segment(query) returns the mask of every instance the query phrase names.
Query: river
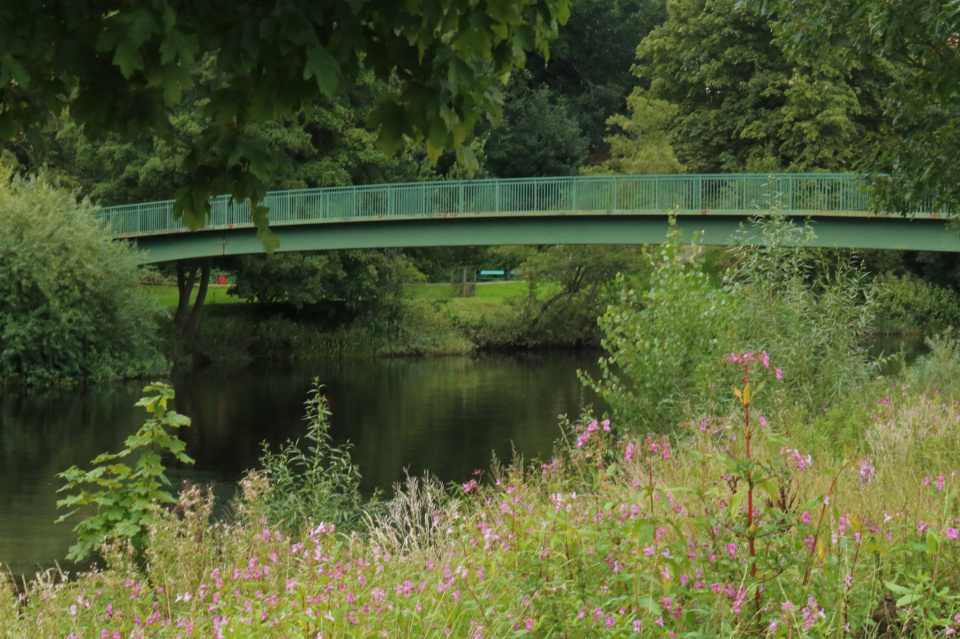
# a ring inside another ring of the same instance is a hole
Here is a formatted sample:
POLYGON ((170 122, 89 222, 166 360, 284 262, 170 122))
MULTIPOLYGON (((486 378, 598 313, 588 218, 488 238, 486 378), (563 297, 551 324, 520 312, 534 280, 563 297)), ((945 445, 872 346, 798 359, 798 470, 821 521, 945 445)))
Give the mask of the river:
MULTIPOLYGON (((573 418, 598 399, 575 378, 579 367, 596 373, 599 352, 559 352, 420 359, 345 360, 295 368, 211 369, 175 377, 176 408, 194 421, 180 433, 196 463, 193 467, 169 468, 171 480, 214 481, 227 488, 246 470, 257 466, 263 440, 275 447, 304 434, 303 403, 316 377, 324 386, 332 410, 331 431, 336 441, 352 440, 365 491, 386 490, 403 477, 405 468, 415 475, 427 470, 448 482, 469 480, 475 469, 488 469, 492 453, 508 461, 514 449, 528 459, 549 455, 560 433, 557 416, 566 414, 573 418)), ((99 452, 120 450, 123 440, 140 426, 146 413, 133 405, 141 395, 142 381, 72 389, 0 395, 0 563, 16 576, 60 563, 74 540, 71 529, 76 522, 55 525, 57 488, 63 484, 55 475, 72 465, 86 467, 99 452)))
MULTIPOLYGON (((596 374, 599 352, 551 352, 431 358, 328 361, 295 368, 208 369, 175 377, 176 409, 192 418, 192 425, 179 433, 196 463, 193 467, 170 467, 167 474, 176 486, 183 480, 218 483, 223 502, 229 499, 233 484, 246 470, 257 467, 264 440, 274 448, 305 433, 303 404, 315 378, 324 385, 331 411, 331 431, 336 442, 354 442, 354 459, 363 474, 363 490, 389 492, 393 483, 402 479, 406 468, 412 475, 428 470, 446 482, 470 480, 475 469, 488 469, 492 453, 507 461, 515 450, 528 460, 549 455, 560 433, 558 415, 578 416, 588 406, 600 407, 600 401, 576 379, 577 368, 596 374)), ((74 539, 72 529, 76 522, 55 525, 57 490, 63 483, 54 476, 74 464, 85 468, 99 452, 121 450, 123 440, 140 426, 146 413, 133 405, 141 395, 143 382, 126 382, 74 389, 0 394, 0 567, 18 575, 61 563, 74 539)), ((906 347, 909 361, 924 349, 920 339, 886 338, 872 341, 873 355, 906 347)))

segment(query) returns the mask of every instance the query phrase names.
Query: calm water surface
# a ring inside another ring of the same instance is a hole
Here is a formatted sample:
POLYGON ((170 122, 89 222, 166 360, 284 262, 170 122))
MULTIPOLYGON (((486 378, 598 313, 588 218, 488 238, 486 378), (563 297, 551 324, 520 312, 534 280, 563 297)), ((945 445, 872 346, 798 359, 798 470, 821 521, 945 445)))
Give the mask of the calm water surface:
MULTIPOLYGON (((559 432, 557 416, 564 413, 573 417, 598 400, 578 382, 575 371, 580 368, 595 372, 598 353, 560 353, 331 362, 291 369, 209 370, 175 378, 176 409, 192 418, 194 424, 180 433, 196 466, 169 469, 171 480, 217 481, 226 488, 246 470, 257 466, 263 440, 275 445, 304 435, 303 402, 315 376, 324 384, 332 413, 332 434, 339 441, 350 439, 355 445, 354 458, 363 473, 365 490, 386 489, 404 476, 404 468, 415 474, 427 469, 445 481, 467 481, 475 470, 488 468, 492 453, 509 460, 513 447, 527 458, 548 455, 559 432)), ((73 541, 70 522, 54 526, 59 472, 75 464, 85 467, 100 451, 119 450, 124 439, 141 425, 145 413, 132 405, 141 395, 141 381, 74 390, 0 395, 0 563, 15 574, 32 572, 62 559, 73 541)))

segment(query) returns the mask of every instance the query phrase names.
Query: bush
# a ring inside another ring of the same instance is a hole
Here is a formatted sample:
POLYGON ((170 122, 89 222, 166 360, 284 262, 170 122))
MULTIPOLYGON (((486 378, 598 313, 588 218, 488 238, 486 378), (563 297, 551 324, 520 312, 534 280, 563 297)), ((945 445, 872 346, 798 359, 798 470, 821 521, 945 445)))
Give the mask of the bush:
POLYGON ((42 178, 21 178, 0 166, 0 346, 0 384, 42 385, 139 377, 164 371, 167 366, 157 344, 158 309, 148 293, 141 290, 137 256, 129 244, 115 241, 93 218, 94 208, 87 202, 76 203, 75 195, 42 178))
POLYGON ((696 410, 702 410, 714 395, 720 354, 733 343, 730 337, 732 314, 729 297, 725 291, 713 285, 697 256, 686 257, 683 233, 672 223, 666 244, 646 252, 652 272, 648 290, 638 292, 621 276, 622 291, 619 303, 612 305, 598 321, 605 336, 601 344, 610 355, 600 359, 601 377, 595 381, 581 373, 582 380, 610 404, 620 423, 629 428, 657 428, 677 421, 684 410, 683 402, 692 402, 696 410))
POLYGON ((297 441, 289 441, 275 454, 265 445, 260 462, 270 486, 264 493, 258 514, 272 525, 279 524, 296 534, 323 522, 337 526, 356 526, 364 513, 364 500, 360 490, 361 474, 351 458, 352 447, 349 443, 339 447, 334 446, 329 430, 327 402, 320 385, 316 385, 306 403, 307 430, 304 445, 297 441))
POLYGON ((601 359, 601 378, 583 380, 609 402, 619 422, 627 428, 672 426, 687 413, 716 412, 716 406, 730 401, 725 395, 734 377, 722 367, 720 355, 744 343, 754 350, 775 353, 784 378, 777 397, 808 412, 819 411, 849 388, 866 382, 877 369, 862 344, 874 318, 876 302, 862 272, 843 259, 828 267, 824 252, 803 248, 812 235, 809 229, 796 227, 786 220, 772 219, 758 222, 752 234, 762 237, 763 246, 744 243, 733 252, 736 265, 714 285, 697 253, 683 250, 683 235, 673 227, 664 246, 648 254, 653 270, 649 290, 640 293, 624 284, 620 302, 611 306, 599 321, 609 356, 601 359))
POLYGON ((877 280, 878 314, 877 331, 884 333, 939 333, 951 327, 960 326, 960 294, 953 290, 928 282, 915 275, 900 275, 884 274, 877 280))
POLYGON ((941 394, 943 398, 951 400, 960 399, 960 340, 945 333, 925 338, 925 342, 930 350, 928 354, 921 356, 915 364, 905 373, 905 385, 925 390, 934 390, 941 394))
POLYGON ((877 304, 874 289, 863 270, 848 257, 831 255, 827 250, 807 248, 814 236, 812 228, 797 226, 782 217, 755 221, 753 233, 763 239, 759 246, 742 243, 734 252, 738 266, 728 272, 723 286, 735 300, 738 343, 775 354, 784 374, 783 390, 790 399, 812 411, 820 411, 841 395, 844 389, 863 384, 879 371, 879 365, 868 356, 865 340, 875 323, 877 304))

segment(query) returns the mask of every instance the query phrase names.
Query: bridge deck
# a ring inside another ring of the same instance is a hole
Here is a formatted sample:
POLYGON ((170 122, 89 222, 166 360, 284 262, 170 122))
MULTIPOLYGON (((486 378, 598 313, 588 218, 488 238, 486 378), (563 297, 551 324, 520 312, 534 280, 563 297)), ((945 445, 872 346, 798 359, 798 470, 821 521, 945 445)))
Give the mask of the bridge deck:
MULTIPOLYGON (((601 176, 433 182, 325 188, 271 192, 263 202, 269 207, 271 224, 281 237, 281 250, 302 250, 305 242, 315 249, 355 246, 411 246, 501 243, 554 243, 560 235, 568 242, 652 242, 663 238, 635 231, 645 216, 660 229, 668 211, 687 221, 686 226, 699 224, 716 228, 708 242, 724 243, 740 221, 749 216, 770 212, 825 221, 835 217, 832 227, 848 229, 839 238, 825 241, 830 245, 860 246, 848 225, 853 222, 862 230, 871 225, 864 218, 900 220, 873 227, 892 240, 903 240, 903 218, 872 210, 865 182, 856 174, 740 174, 736 175, 601 176), (427 231, 424 220, 456 219, 461 221, 444 231, 427 231), (537 224, 539 241, 517 231, 526 224, 537 224), (565 233, 550 233, 548 227, 568 227, 565 233), (611 216, 622 218, 623 224, 612 223, 611 216), (591 234, 591 226, 608 230, 591 234), (403 229, 418 232, 418 240, 403 229), (343 238, 344 231, 354 239, 343 238)), ((252 252, 250 241, 237 242, 238 231, 251 236, 252 224, 248 205, 223 196, 213 199, 207 227, 201 232, 183 235, 188 229, 173 217, 173 200, 103 208, 97 217, 119 237, 137 238, 139 245, 152 251, 149 261, 177 259, 176 243, 182 244, 184 257, 252 252), (234 238, 232 249, 228 245, 228 237, 234 238)), ((929 234, 906 243, 920 243, 932 250, 954 250, 949 240, 929 234)), ((936 220, 944 216, 939 212, 920 211, 911 216, 915 219, 936 220)), ((905 227, 911 235, 919 224, 905 227)))

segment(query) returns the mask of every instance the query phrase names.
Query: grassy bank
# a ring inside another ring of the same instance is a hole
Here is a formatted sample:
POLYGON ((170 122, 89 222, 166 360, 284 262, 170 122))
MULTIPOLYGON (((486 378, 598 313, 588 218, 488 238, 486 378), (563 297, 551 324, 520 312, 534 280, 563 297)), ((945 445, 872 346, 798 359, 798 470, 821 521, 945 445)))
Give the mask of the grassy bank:
MULTIPOLYGON (((345 325, 279 304, 262 304, 245 302, 227 294, 227 286, 210 286, 200 330, 190 349, 200 361, 239 364, 262 360, 295 361, 344 356, 440 355, 471 352, 479 346, 475 338, 479 327, 496 327, 506 336, 518 321, 508 302, 527 294, 526 282, 478 283, 475 296, 467 298, 451 297, 451 286, 443 284, 418 284, 407 286, 398 312, 388 319, 362 318, 345 325)), ((151 290, 160 305, 172 313, 177 306, 177 289, 172 286, 151 286, 151 290)))
POLYGON ((428 480, 409 480, 390 501, 365 511, 364 524, 349 531, 318 521, 296 531, 274 523, 272 482, 260 472, 247 476, 234 522, 210 524, 211 497, 198 486, 185 490, 176 509, 164 512, 151 530, 152 544, 141 566, 118 544, 106 549, 106 568, 62 581, 51 574, 32 582, 19 602, 10 584, 0 600, 0 624, 6 636, 129 637, 254 636, 393 637, 422 636, 481 637, 815 637, 944 636, 960 629, 960 555, 957 470, 960 406, 930 390, 883 382, 851 390, 836 404, 845 416, 801 421, 798 411, 778 410, 779 381, 757 358, 746 373, 754 383, 766 378, 765 389, 723 411, 678 424, 667 435, 626 432, 587 416, 569 425, 553 457, 529 465, 519 460, 447 490, 428 480))

